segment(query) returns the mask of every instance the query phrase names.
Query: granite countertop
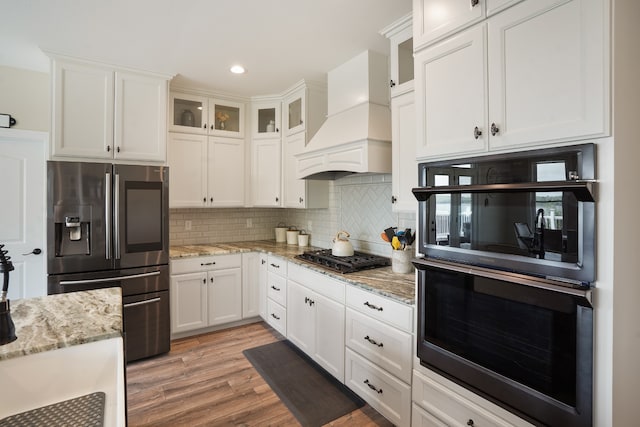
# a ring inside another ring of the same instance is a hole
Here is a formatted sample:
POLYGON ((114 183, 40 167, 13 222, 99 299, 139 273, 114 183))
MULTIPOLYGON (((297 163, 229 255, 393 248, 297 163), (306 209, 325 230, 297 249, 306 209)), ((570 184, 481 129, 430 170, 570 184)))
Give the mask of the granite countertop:
POLYGON ((170 257, 175 260, 181 258, 249 252, 264 252, 278 256, 321 273, 325 274, 359 287, 410 305, 415 304, 415 273, 403 274, 393 273, 391 267, 385 267, 361 271, 355 273, 341 274, 314 264, 295 258, 295 256, 301 254, 305 251, 323 249, 314 246, 301 247, 284 243, 276 243, 274 239, 242 242, 175 246, 170 247, 170 257))
POLYGON ((11 300, 10 305, 12 319, 15 325, 17 340, 0 347, 0 361, 31 354, 122 336, 122 305, 120 288, 108 288, 96 290, 83 291, 25 299, 11 300))

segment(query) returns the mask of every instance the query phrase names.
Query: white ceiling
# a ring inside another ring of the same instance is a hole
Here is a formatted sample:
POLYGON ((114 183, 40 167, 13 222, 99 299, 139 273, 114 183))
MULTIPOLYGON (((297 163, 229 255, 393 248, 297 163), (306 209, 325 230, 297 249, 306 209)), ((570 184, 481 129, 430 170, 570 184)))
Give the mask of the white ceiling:
POLYGON ((327 72, 367 49, 389 54, 389 42, 378 31, 411 11, 412 0, 185 0, 0 0, 0 65, 44 71, 48 71, 48 59, 40 49, 120 66, 176 75, 171 85, 222 92, 244 96, 276 94, 283 91, 301 79, 324 80, 327 72), (240 76, 230 74, 229 67, 236 62, 244 65, 248 72, 240 76))

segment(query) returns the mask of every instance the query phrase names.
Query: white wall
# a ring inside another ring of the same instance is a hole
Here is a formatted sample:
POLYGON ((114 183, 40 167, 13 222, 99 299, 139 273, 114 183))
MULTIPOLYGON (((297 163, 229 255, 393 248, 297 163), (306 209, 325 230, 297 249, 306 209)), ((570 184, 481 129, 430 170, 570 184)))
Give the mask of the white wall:
POLYGON ((12 129, 32 130, 48 132, 50 127, 50 75, 46 73, 8 67, 0 65, 0 113, 9 114, 18 121, 12 129))

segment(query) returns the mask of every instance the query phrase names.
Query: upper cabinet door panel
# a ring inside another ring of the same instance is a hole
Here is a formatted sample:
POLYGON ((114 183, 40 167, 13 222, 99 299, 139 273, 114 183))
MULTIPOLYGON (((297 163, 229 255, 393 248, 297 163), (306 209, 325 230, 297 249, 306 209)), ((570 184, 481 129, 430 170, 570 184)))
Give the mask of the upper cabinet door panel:
POLYGON ((73 62, 54 61, 54 140, 51 156, 63 156, 101 158, 108 159, 113 157, 114 74, 112 70, 73 62))
POLYGON ((215 99, 209 99, 209 117, 208 122, 209 130, 209 134, 218 136, 238 138, 243 138, 245 125, 244 116, 245 106, 241 103, 231 101, 215 99))
POLYGON ((538 0, 524 2, 489 19, 488 34, 489 98, 489 123, 495 123, 500 132, 490 138, 490 149, 496 149, 535 143, 565 141, 607 135, 609 126, 608 62, 607 31, 608 14, 603 1, 595 0, 538 0))
POLYGON ((207 134, 207 123, 208 118, 207 107, 207 97, 188 94, 176 93, 171 93, 170 98, 170 106, 169 129, 175 132, 181 132, 207 134))
POLYGON ((485 151, 487 144, 485 124, 487 119, 486 97, 486 71, 485 50, 486 32, 484 23, 425 50, 415 56, 416 68, 415 91, 416 112, 418 116, 418 128, 416 152, 417 158, 436 157, 444 155, 475 153, 485 151))
POLYGON ((115 112, 115 120, 114 127, 115 137, 114 144, 115 148, 114 157, 118 159, 150 161, 166 161, 166 122, 167 80, 128 72, 116 72, 115 112))
POLYGON ((285 99, 284 104, 285 135, 291 135, 305 130, 306 112, 306 89, 302 89, 285 99))
POLYGON ((253 138, 279 138, 281 134, 280 130, 281 126, 281 101, 271 101, 269 102, 258 102, 252 103, 251 109, 252 135, 253 138))
POLYGON ((414 37, 413 44, 416 51, 429 44, 448 36, 461 29, 471 25, 484 19, 485 0, 413 0, 413 31, 414 37))

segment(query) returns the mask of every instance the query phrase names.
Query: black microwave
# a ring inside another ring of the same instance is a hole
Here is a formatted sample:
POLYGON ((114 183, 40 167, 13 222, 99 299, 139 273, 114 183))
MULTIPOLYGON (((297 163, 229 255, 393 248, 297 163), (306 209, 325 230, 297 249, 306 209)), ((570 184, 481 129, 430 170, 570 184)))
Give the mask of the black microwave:
POLYGON ((412 190, 419 203, 419 227, 418 250, 425 257, 535 276, 568 282, 573 286, 590 286, 595 279, 595 144, 583 144, 570 146, 419 164, 419 187, 412 190))

